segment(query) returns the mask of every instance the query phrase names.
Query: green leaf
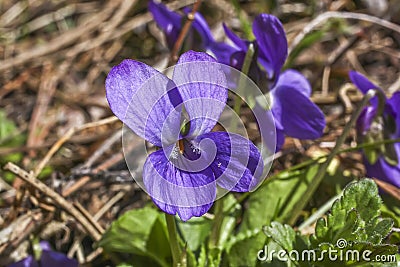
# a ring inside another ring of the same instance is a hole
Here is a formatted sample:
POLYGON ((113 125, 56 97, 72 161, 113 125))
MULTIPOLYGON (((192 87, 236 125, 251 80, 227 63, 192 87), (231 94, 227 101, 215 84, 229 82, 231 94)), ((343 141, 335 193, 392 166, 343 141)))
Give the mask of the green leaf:
POLYGON ((158 218, 158 212, 154 209, 147 207, 142 209, 129 211, 124 214, 115 221, 103 236, 103 237, 99 244, 100 246, 109 251, 120 252, 144 254, 146 250, 146 247, 151 231, 153 225, 158 218))
MULTIPOLYGON (((103 236, 99 243, 99 246, 104 248, 105 252, 112 252, 127 253, 137 255, 135 258, 140 259, 142 255, 160 266, 168 266, 167 263, 171 261, 171 256, 168 239, 165 220, 163 214, 154 209, 146 206, 145 208, 128 211, 115 221, 112 224, 103 236)), ((148 263, 144 259, 143 264, 135 260, 135 266, 142 266, 147 267, 148 263)))
POLYGON ((276 243, 273 239, 270 239, 265 245, 261 251, 257 252, 257 260, 261 263, 257 264, 257 266, 268 267, 284 267, 293 266, 292 262, 278 258, 276 252, 283 250, 283 248, 276 243))
MULTIPOLYGON (((300 235, 300 233, 295 231, 292 227, 286 224, 282 224, 278 222, 272 222, 270 226, 264 227, 264 232, 267 236, 271 238, 270 242, 266 246, 267 250, 272 252, 272 248, 276 250, 274 251, 285 250, 288 255, 293 251, 300 253, 305 250, 308 249, 309 245, 308 239, 300 235), (278 246, 278 249, 275 248, 278 246)), ((295 266, 310 266, 305 262, 295 261, 295 266)), ((279 259, 273 259, 274 263, 279 259)))
POLYGON ((161 259, 169 259, 171 256, 171 252, 169 244, 167 232, 166 225, 164 218, 164 215, 159 213, 151 229, 146 247, 146 251, 156 254, 157 257, 161 259))
POLYGON ((315 234, 309 237, 302 236, 290 226, 275 222, 264 228, 265 234, 270 238, 264 248, 266 261, 261 262, 260 266, 281 266, 285 263, 289 266, 371 266, 394 266, 390 263, 380 264, 375 261, 377 257, 394 257, 398 249, 395 245, 387 244, 382 244, 383 239, 389 234, 393 226, 393 220, 389 218, 382 218, 380 210, 382 202, 376 184, 370 179, 365 179, 349 184, 345 189, 341 198, 335 201, 327 218, 321 218, 316 222, 315 234), (287 255, 283 255, 284 260, 277 255, 280 250, 285 250, 287 255), (302 255, 293 259, 292 255, 302 255), (360 258, 364 255, 371 259, 360 258), (276 254, 270 254, 273 250, 276 254))
POLYGON ((232 237, 226 247, 226 252, 227 256, 225 257, 229 262, 228 266, 246 266, 250 267, 252 266, 256 266, 257 260, 257 254, 260 249, 262 249, 264 242, 265 244, 266 237, 260 229, 256 229, 252 231, 242 232, 232 237), (259 244, 263 244, 260 246, 254 246, 254 243, 259 244), (247 254, 249 256, 243 256, 247 254))
MULTIPOLYGON (((25 143, 26 136, 18 131, 18 128, 12 120, 7 119, 6 114, 0 110, 0 147, 8 148, 19 147, 25 143)), ((0 164, 3 164, 9 161, 13 162, 17 162, 21 160, 24 155, 21 153, 10 153, 0 158, 0 164)), ((7 181, 11 181, 15 177, 13 174, 4 172, 0 168, 0 176, 3 176, 7 181)))
POLYGON ((263 225, 268 225, 273 221, 283 222, 290 214, 289 214, 294 205, 300 200, 307 189, 313 178, 318 170, 318 163, 307 168, 298 171, 286 172, 282 172, 277 179, 272 180, 259 188, 248 198, 249 206, 244 215, 243 222, 241 226, 241 231, 251 230, 257 228, 261 229, 263 225))
POLYGON ((198 250, 210 233, 212 224, 212 221, 203 217, 195 217, 186 222, 179 221, 178 226, 183 238, 187 243, 188 248, 193 251, 198 250))
POLYGON ((25 139, 24 136, 19 133, 17 127, 13 121, 8 119, 3 111, 0 111, 0 146, 3 147, 15 147, 23 144, 25 139))
POLYGON ((200 267, 207 267, 207 259, 206 246, 204 245, 202 245, 200 250, 200 254, 199 254, 197 266, 200 267))
MULTIPOLYGON (((261 233, 263 226, 268 225, 273 221, 283 222, 290 214, 292 208, 303 196, 318 169, 318 163, 307 168, 296 171, 281 173, 278 178, 270 181, 263 185, 250 195, 248 202, 248 207, 245 211, 239 233, 246 235, 246 233, 253 232, 261 233)), ((264 245, 266 241, 266 236, 262 234, 250 236, 236 244, 232 250, 245 255, 255 255, 264 245)), ((237 255, 231 256, 237 258, 237 262, 243 264, 237 266, 249 266, 254 262, 254 258, 251 259, 237 255)))
MULTIPOLYGON (((399 204, 398 200, 397 202, 393 201, 395 199, 390 199, 386 198, 388 197, 387 195, 385 199, 384 197, 384 204, 381 209, 382 215, 383 217, 392 219, 394 222, 394 226, 392 227, 399 228, 400 228, 400 208, 397 206, 395 206, 399 204)), ((395 244, 396 243, 400 243, 400 232, 392 232, 390 235, 389 239, 389 243, 395 244)))
POLYGON ((3 145, 16 130, 16 126, 15 125, 12 121, 7 119, 6 114, 2 111, 0 111, 0 145, 3 145))
POLYGON ((217 266, 223 266, 228 263, 222 262, 221 264, 221 259, 224 259, 221 254, 225 251, 229 250, 231 242, 232 234, 237 224, 237 219, 241 214, 241 205, 239 205, 236 199, 232 194, 229 194, 219 201, 223 200, 223 205, 222 209, 223 215, 219 235, 218 242, 218 246, 215 248, 211 247, 208 254, 208 260, 210 265, 217 266))
POLYGON ((268 236, 272 238, 277 244, 287 251, 290 251, 294 249, 293 243, 295 242, 296 233, 292 227, 286 224, 284 225, 280 223, 276 222, 272 222, 270 227, 265 227, 264 229, 264 233, 268 236))
POLYGON ((393 221, 389 218, 383 219, 380 216, 380 209, 382 201, 378 193, 378 189, 375 183, 370 179, 362 179, 361 181, 349 184, 345 189, 342 197, 333 204, 330 215, 329 213, 326 219, 319 219, 316 225, 315 235, 312 236, 310 240, 316 246, 324 242, 334 244, 341 238, 350 241, 362 241, 371 242, 375 244, 380 244, 384 237, 388 235, 393 225, 393 221))
POLYGON ((221 260, 221 256, 222 252, 220 248, 216 247, 208 251, 208 256, 207 267, 219 267, 220 265, 221 260))
POLYGON ((229 194, 224 197, 224 205, 223 209, 224 213, 224 217, 221 226, 221 231, 219 241, 219 243, 224 249, 232 235, 232 233, 235 228, 237 224, 237 219, 241 214, 242 209, 241 205, 237 202, 236 198, 231 194, 229 194))
MULTIPOLYGON (((271 238, 270 242, 265 246, 263 255, 269 262, 264 262, 261 266, 276 266, 281 263, 283 257, 289 266, 344 266, 357 265, 372 262, 378 257, 393 255, 397 252, 396 246, 387 244, 373 244, 370 242, 348 242, 344 239, 340 240, 337 244, 326 242, 319 244, 317 248, 313 248, 307 241, 304 236, 300 236, 300 232, 296 232, 288 225, 284 225, 273 221, 270 226, 264 228, 265 234, 271 238), (285 250, 287 255, 278 256, 278 251, 285 250)), ((356 214, 353 210, 351 214, 356 214)))

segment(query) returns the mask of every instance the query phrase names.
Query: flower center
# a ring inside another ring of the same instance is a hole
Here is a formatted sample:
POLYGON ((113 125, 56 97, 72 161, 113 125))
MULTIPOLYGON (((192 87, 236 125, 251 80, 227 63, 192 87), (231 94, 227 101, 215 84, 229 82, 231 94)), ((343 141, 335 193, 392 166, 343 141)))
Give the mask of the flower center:
POLYGON ((194 141, 190 141, 186 139, 181 139, 176 142, 176 143, 170 155, 170 159, 172 160, 176 160, 177 159, 181 156, 183 156, 189 159, 190 160, 195 160, 199 158, 201 154, 201 150, 198 145, 194 141))
POLYGON ((177 146, 179 149, 180 154, 183 154, 184 152, 184 144, 183 139, 181 139, 177 142, 177 146))

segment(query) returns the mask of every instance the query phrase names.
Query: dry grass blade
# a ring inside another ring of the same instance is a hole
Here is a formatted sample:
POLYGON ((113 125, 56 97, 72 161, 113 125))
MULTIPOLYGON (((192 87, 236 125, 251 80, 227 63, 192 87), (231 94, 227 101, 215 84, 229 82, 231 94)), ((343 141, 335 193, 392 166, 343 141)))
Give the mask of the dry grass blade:
POLYGON ((330 11, 322 14, 318 16, 308 24, 303 29, 293 40, 289 47, 289 55, 293 50, 294 48, 298 46, 305 36, 312 32, 317 26, 329 19, 334 18, 338 18, 351 19, 367 21, 387 28, 399 33, 400 33, 400 25, 391 22, 383 19, 366 14, 355 13, 349 12, 344 12, 330 11))
POLYGON ((118 117, 112 116, 96 122, 94 122, 88 123, 81 126, 72 128, 61 138, 56 142, 48 152, 44 158, 39 163, 36 167, 33 173, 36 177, 40 173, 51 158, 65 142, 66 142, 77 132, 90 128, 112 123, 118 121, 118 117))
POLYGON ((77 28, 70 30, 48 42, 47 44, 40 44, 29 50, 25 51, 14 57, 0 61, 0 71, 3 71, 26 62, 43 56, 57 51, 64 47, 68 46, 74 42, 83 35, 95 29, 104 21, 108 18, 119 4, 119 1, 110 1, 106 8, 98 14, 92 17, 92 19, 77 28))

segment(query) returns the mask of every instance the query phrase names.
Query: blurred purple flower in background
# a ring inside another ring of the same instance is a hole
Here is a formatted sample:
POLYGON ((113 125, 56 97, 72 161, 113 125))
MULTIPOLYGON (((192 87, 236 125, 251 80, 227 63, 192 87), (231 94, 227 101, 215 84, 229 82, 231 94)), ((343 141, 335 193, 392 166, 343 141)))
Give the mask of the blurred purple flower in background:
MULTIPOLYGON (((258 77, 255 82, 263 80, 259 76, 267 77, 267 83, 262 83, 258 86, 267 86, 270 93, 271 102, 271 110, 275 119, 277 140, 277 151, 281 148, 283 144, 285 135, 301 139, 315 139, 321 137, 326 124, 324 115, 320 109, 310 99, 312 91, 310 84, 304 76, 297 71, 290 69, 280 72, 287 58, 287 42, 285 32, 281 23, 275 16, 267 14, 260 14, 255 19, 253 23, 253 33, 256 38, 253 42, 256 53, 256 57, 264 70, 262 70, 257 66, 251 70, 250 77, 258 77)), ((241 39, 224 25, 225 32, 239 51, 235 52, 231 57, 232 66, 239 69, 243 66, 245 55, 249 47, 250 41, 241 39)))
MULTIPOLYGON (((365 143, 381 141, 385 139, 391 139, 400 138, 400 92, 396 92, 390 99, 385 99, 386 101, 382 114, 378 114, 379 110, 378 107, 379 105, 377 96, 371 99, 370 105, 364 109, 357 121, 357 131, 360 141, 365 143)), ((364 163, 366 167, 367 176, 379 179, 394 185, 400 188, 400 163, 397 161, 400 154, 400 143, 393 143, 395 144, 382 145, 376 148, 364 149, 364 163)), ((364 95, 370 89, 381 89, 368 80, 364 75, 352 70, 349 74, 351 80, 364 95)))
POLYGON ((41 255, 39 260, 34 259, 31 255, 24 259, 8 266, 9 267, 40 267, 38 266, 45 267, 78 267, 78 263, 77 260, 69 258, 64 254, 59 252, 52 251, 49 243, 45 241, 41 241, 39 244, 41 249, 41 255))
MULTIPOLYGON (((173 11, 169 10, 163 3, 150 0, 148 6, 149 10, 152 14, 158 26, 162 29, 165 34, 168 47, 172 50, 174 45, 177 40, 184 23, 185 16, 173 11)), ((216 56, 219 62, 229 65, 229 61, 227 61, 231 55, 236 49, 222 42, 216 42, 212 35, 207 23, 203 16, 196 11, 192 25, 192 29, 189 35, 197 33, 201 40, 200 46, 194 47, 201 50, 211 50, 216 56)), ((187 14, 191 11, 188 9, 183 10, 187 14)))
POLYGON ((226 77, 221 67, 214 58, 205 53, 189 51, 183 54, 175 67, 172 80, 145 64, 134 60, 126 60, 112 68, 106 80, 106 93, 109 104, 114 114, 139 136, 160 148, 148 156, 143 168, 143 183, 154 202, 160 209, 169 214, 177 214, 184 222, 194 216, 201 216, 209 210, 215 200, 217 185, 229 191, 244 192, 251 190, 259 183, 263 170, 263 161, 258 150, 251 141, 237 134, 211 131, 216 124, 222 111, 225 107, 228 94, 226 77), (188 118, 187 122, 182 119, 185 114, 188 118))

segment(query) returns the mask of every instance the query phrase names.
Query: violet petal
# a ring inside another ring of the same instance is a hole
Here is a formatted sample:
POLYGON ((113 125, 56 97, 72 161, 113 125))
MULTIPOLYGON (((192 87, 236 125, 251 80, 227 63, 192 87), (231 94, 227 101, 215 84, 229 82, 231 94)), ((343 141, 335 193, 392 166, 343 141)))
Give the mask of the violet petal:
POLYGON ((396 133, 395 134, 396 137, 400 137, 400 92, 395 92, 392 96, 387 102, 391 107, 395 114, 396 133))
POLYGON ((159 150, 149 155, 143 167, 143 180, 147 191, 157 206, 166 213, 173 214, 177 214, 184 222, 194 216, 200 216, 207 212, 211 207, 216 196, 216 189, 215 178, 210 167, 198 172, 183 171, 175 167, 173 163, 174 159, 167 159, 163 150, 159 150))
POLYGON ((297 71, 293 69, 289 69, 283 72, 282 72, 277 81, 276 87, 285 86, 283 85, 288 85, 294 88, 305 95, 305 96, 310 97, 312 92, 312 90, 311 86, 309 82, 304 76, 304 75, 297 71))
POLYGON ((272 109, 277 125, 281 124, 286 135, 301 139, 315 139, 322 136, 325 125, 325 119, 324 115, 317 105, 312 102, 302 91, 295 87, 288 85, 282 85, 272 90, 273 100, 272 109))
POLYGON ((45 266, 68 267, 78 267, 79 265, 77 260, 69 258, 64 254, 59 252, 51 251, 47 250, 43 250, 42 253, 40 261, 41 266, 45 266))
POLYGON ((33 256, 29 256, 17 262, 13 263, 9 265, 7 266, 9 267, 39 267, 39 265, 37 261, 35 260, 33 256))
MULTIPOLYGON (((376 178, 394 185, 395 186, 399 188, 400 188, 400 163, 395 166, 391 165, 385 161, 384 157, 379 157, 377 162, 376 163, 372 165, 365 159, 364 158, 364 162, 366 169, 366 173, 367 177, 369 177, 376 178)), ((396 151, 399 156, 400 154, 400 143, 396 143, 395 146, 396 151)))
POLYGON ((173 73, 173 79, 177 86, 184 102, 185 109, 189 116, 190 122, 190 130, 186 137, 195 137, 212 130, 218 120, 220 115, 225 107, 228 94, 226 76, 219 63, 212 57, 205 53, 200 52, 188 51, 180 57, 173 73))
POLYGON ((223 27, 226 35, 233 43, 233 44, 237 46, 237 48, 241 50, 242 51, 246 52, 248 48, 248 46, 250 42, 246 40, 242 39, 238 36, 232 31, 227 27, 225 23, 223 23, 223 27))
POLYGON ((366 135, 368 131, 369 131, 374 118, 375 118, 376 114, 376 108, 372 106, 367 106, 369 107, 364 108, 357 120, 356 124, 356 128, 359 134, 360 133, 362 135, 366 135))
POLYGON ((265 58, 264 64, 263 65, 268 73, 270 79, 275 79, 279 76, 281 68, 282 68, 287 57, 288 50, 286 36, 284 29, 279 19, 272 15, 266 14, 260 14, 254 19, 253 26, 253 32, 256 38, 260 51, 260 55, 265 58))
POLYGON ((115 115, 138 135, 155 145, 160 146, 164 143, 173 143, 177 141, 177 137, 180 129, 180 122, 181 110, 174 107, 182 101, 174 83, 165 76, 146 64, 133 60, 124 60, 118 65, 113 67, 109 73, 106 80, 106 95, 110 106, 115 115))
POLYGON ((225 132, 212 132, 202 135, 197 139, 202 140, 208 138, 213 141, 217 148, 216 156, 211 166, 217 180, 218 185, 230 191, 241 192, 247 192, 255 188, 260 182, 263 171, 263 160, 257 147, 249 140, 237 134, 225 132))
MULTIPOLYGON (((371 89, 376 89, 381 90, 381 89, 370 81, 363 75, 355 71, 350 71, 349 73, 349 77, 353 84, 364 94, 365 94, 371 89)), ((375 96, 370 101, 373 106, 376 107, 378 106, 378 98, 379 97, 375 96)))
POLYGON ((166 36, 167 43, 169 48, 172 49, 179 35, 182 25, 181 27, 182 20, 182 16, 177 13, 170 10, 162 3, 157 3, 152 0, 148 3, 148 8, 157 24, 164 32, 166 36))

